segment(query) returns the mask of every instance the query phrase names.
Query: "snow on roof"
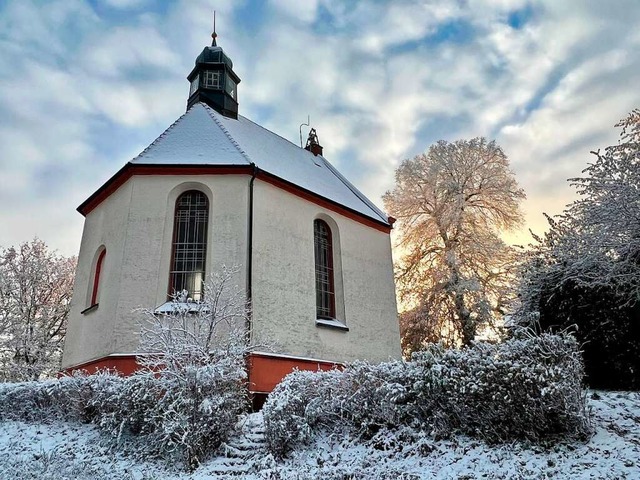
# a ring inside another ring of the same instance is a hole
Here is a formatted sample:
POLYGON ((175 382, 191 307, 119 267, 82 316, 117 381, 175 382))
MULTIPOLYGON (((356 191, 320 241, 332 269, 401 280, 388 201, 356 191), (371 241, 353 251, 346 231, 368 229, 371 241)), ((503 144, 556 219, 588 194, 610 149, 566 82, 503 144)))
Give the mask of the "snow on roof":
POLYGON ((137 157, 132 160, 131 164, 164 165, 246 165, 254 164, 261 170, 380 222, 388 224, 387 216, 349 182, 322 156, 316 156, 272 132, 241 116, 236 119, 225 117, 205 104, 200 103, 193 106, 137 157))
POLYGON ((130 162, 134 164, 173 165, 177 164, 186 165, 247 165, 251 163, 222 128, 212 128, 216 125, 205 104, 196 104, 160 135, 157 139, 135 158, 130 162))

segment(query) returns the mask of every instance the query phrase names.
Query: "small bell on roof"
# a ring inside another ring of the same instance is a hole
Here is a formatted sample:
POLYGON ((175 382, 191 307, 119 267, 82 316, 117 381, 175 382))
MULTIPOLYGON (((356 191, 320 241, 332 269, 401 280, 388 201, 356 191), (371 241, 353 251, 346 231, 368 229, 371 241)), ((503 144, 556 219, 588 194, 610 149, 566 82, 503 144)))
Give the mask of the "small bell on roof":
POLYGON ((323 154, 323 147, 319 143, 318 137, 315 128, 311 128, 306 144, 305 149, 311 152, 315 156, 323 154))

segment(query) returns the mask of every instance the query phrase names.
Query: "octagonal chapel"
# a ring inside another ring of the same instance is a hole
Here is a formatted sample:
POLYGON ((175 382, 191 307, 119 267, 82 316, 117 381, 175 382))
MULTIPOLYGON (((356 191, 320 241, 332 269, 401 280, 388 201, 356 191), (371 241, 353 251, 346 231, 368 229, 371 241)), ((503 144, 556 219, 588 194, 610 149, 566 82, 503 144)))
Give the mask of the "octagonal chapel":
POLYGON ((252 393, 268 393, 293 368, 318 370, 362 358, 374 362, 401 357, 390 240, 392 221, 322 156, 322 149, 313 129, 304 149, 238 114, 238 88, 241 80, 234 71, 232 61, 216 43, 215 33, 212 46, 203 49, 188 77, 190 87, 186 111, 149 146, 117 172, 77 208, 85 220, 63 359, 64 371, 111 368, 127 374, 135 370, 139 328, 137 308, 163 306, 175 292, 186 290, 195 302, 201 297, 206 276, 226 266, 241 265, 236 283, 243 287, 251 307, 251 343, 275 340, 278 353, 255 351, 248 356, 249 388, 252 393))

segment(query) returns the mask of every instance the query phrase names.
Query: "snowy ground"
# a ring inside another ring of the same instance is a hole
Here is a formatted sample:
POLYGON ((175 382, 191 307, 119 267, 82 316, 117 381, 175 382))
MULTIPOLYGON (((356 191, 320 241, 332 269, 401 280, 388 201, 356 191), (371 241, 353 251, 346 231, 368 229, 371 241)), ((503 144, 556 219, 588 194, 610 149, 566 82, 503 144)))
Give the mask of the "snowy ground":
POLYGON ((475 440, 464 438, 446 441, 438 441, 401 432, 393 435, 381 435, 364 446, 336 436, 321 436, 315 444, 296 452, 283 461, 277 462, 265 451, 261 438, 260 414, 245 419, 242 434, 232 441, 223 456, 212 459, 191 475, 163 463, 137 462, 109 451, 93 426, 53 422, 47 425, 16 422, 0 422, 0 478, 23 479, 192 479, 225 478, 270 479, 432 479, 640 479, 640 393, 597 392, 589 395, 596 432, 589 442, 551 445, 544 447, 515 444, 491 447, 475 440))

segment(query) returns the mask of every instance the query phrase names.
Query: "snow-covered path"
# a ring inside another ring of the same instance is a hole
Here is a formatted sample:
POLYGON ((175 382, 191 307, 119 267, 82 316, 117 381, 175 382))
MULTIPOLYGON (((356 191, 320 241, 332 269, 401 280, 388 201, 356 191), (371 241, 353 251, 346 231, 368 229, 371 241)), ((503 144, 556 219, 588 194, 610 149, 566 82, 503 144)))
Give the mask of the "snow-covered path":
POLYGON ((283 461, 277 462, 266 452, 263 435, 262 416, 258 414, 248 415, 241 423, 238 434, 230 440, 219 456, 206 463, 190 476, 176 467, 154 462, 137 462, 109 451, 101 442, 98 430, 93 426, 53 422, 47 425, 16 422, 0 422, 0 479, 93 479, 193 479, 237 478, 273 480, 282 479, 467 479, 640 479, 640 393, 617 392, 597 392, 589 395, 596 433, 588 443, 554 444, 546 448, 518 444, 489 446, 477 440, 462 438, 446 441, 438 441, 401 432, 381 436, 376 443, 365 446, 338 435, 320 437, 316 443, 298 451, 283 461))

